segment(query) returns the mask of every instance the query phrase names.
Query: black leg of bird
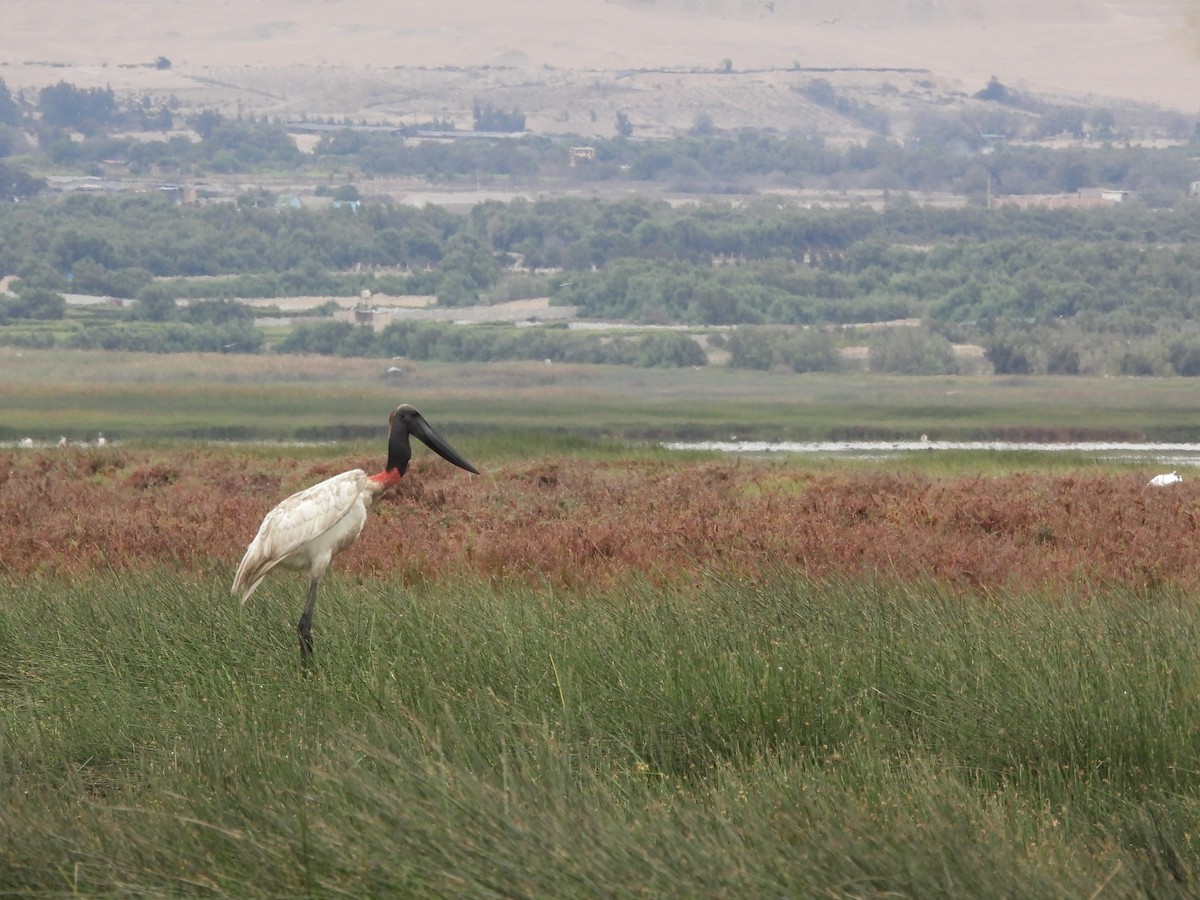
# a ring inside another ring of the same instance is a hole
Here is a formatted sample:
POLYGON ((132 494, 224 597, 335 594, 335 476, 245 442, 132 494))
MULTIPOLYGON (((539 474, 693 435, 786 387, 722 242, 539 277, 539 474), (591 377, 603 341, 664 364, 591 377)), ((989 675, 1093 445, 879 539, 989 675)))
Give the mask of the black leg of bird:
POLYGON ((307 665, 313 654, 313 642, 311 629, 318 587, 320 579, 313 579, 310 584, 305 606, 297 626, 299 638, 302 664, 307 665))
POLYGON ((298 629, 300 647, 301 659, 303 665, 307 666, 313 654, 313 643, 311 632, 310 621, 306 618, 302 618, 298 625, 298 629))

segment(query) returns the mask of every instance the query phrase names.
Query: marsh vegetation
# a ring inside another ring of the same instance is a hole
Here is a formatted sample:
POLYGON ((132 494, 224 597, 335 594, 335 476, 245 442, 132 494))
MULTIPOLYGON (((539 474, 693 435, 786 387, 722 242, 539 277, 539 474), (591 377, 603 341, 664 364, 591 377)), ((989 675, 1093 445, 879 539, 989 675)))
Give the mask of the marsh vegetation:
MULTIPOLYGON (((296 665, 294 625, 304 585, 278 576, 244 609, 227 593, 234 565, 263 512, 292 490, 349 467, 378 465, 385 410, 398 388, 363 380, 363 361, 309 358, 306 366, 269 373, 277 358, 180 357, 182 369, 154 357, 83 354, 41 383, 42 360, 11 356, 6 396, 33 390, 46 428, 128 409, 109 446, 0 450, 0 888, 17 894, 192 893, 217 896, 432 895, 694 895, 1187 896, 1196 892, 1200 729, 1195 484, 1150 489, 1145 467, 1058 454, 912 454, 885 462, 677 454, 609 433, 617 417, 672 434, 785 422, 777 404, 790 403, 802 428, 824 433, 871 419, 873 406, 849 384, 807 384, 805 396, 766 397, 764 373, 712 383, 693 398, 664 372, 607 405, 600 398, 631 372, 497 366, 415 371, 406 391, 485 473, 470 479, 425 453, 326 580, 316 625, 322 652, 309 678, 296 665), (362 429, 318 443, 219 444, 159 436, 205 423, 294 438, 297 428, 362 429)), ((1029 396, 1086 411, 1079 422, 1130 425, 1125 383, 1059 379, 1028 384, 1029 396)), ((943 380, 904 381, 912 424, 959 402, 943 380)), ((1192 420, 1172 378, 1137 396, 1181 427, 1192 420)), ((988 419, 987 392, 956 382, 967 419, 988 419)), ((37 421, 5 402, 8 428, 37 421)))

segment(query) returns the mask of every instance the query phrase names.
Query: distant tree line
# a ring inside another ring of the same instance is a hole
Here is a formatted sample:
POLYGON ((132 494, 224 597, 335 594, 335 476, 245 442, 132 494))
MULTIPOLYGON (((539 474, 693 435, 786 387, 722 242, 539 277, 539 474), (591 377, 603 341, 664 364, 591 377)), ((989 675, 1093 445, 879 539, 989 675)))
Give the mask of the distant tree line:
POLYGON ((415 322, 394 322, 377 331, 345 322, 298 324, 276 348, 281 353, 306 353, 358 357, 405 358, 417 360, 468 361, 526 360, 660 367, 698 366, 707 364, 707 354, 697 341, 685 333, 669 332, 620 336, 573 333, 564 327, 516 328, 509 326, 486 326, 466 327, 445 323, 415 322))
POLYGON ((265 338, 260 330, 238 324, 214 325, 171 321, 157 324, 119 324, 89 328, 66 336, 54 345, 72 349, 94 349, 160 353, 183 352, 215 352, 256 353, 262 348, 265 338))
MULTIPOLYGON (((738 326, 726 349, 734 365, 805 371, 833 366, 847 325, 917 318, 923 327, 871 338, 870 366, 878 371, 950 371, 950 344, 979 343, 996 372, 1200 374, 1196 332, 1200 309, 1200 202, 1159 211, 1134 202, 1096 209, 927 208, 900 199, 879 213, 865 208, 816 210, 770 201, 676 206, 644 198, 607 202, 571 199, 483 203, 465 214, 375 201, 335 210, 277 209, 256 193, 237 205, 181 206, 160 195, 77 195, 52 203, 0 204, 0 275, 15 275, 14 295, 0 299, 0 328, 70 318, 62 293, 102 294, 130 301, 119 322, 103 322, 108 345, 157 325, 220 330, 221 349, 259 350, 251 315, 236 298, 298 295, 355 296, 361 292, 432 295, 446 307, 542 295, 578 309, 581 316, 647 325, 738 326)), ((436 352, 565 359, 584 352, 573 344, 552 351, 539 348, 537 341, 574 341, 573 335, 489 341, 487 347, 466 341, 436 352)), ((340 354, 354 337, 321 338, 340 354)))

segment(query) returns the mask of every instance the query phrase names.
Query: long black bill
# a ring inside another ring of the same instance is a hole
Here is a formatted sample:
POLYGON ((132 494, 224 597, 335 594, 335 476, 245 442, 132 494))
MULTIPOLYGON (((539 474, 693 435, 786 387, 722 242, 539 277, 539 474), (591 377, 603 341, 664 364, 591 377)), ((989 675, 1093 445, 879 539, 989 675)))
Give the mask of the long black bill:
POLYGON ((436 453, 453 464, 471 473, 479 474, 478 470, 460 455, 424 418, 414 407, 403 405, 396 409, 390 417, 391 427, 388 448, 387 472, 397 468, 403 475, 406 471, 411 457, 410 434, 420 440, 436 453))

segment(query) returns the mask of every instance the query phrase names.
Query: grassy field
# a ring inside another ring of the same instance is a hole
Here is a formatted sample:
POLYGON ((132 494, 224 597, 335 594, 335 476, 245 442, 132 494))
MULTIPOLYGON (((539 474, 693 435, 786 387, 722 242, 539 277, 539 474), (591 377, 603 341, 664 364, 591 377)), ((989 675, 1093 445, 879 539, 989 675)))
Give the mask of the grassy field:
POLYGON ((300 677, 291 632, 295 592, 272 590, 243 612, 212 581, 156 571, 118 579, 101 575, 68 583, 22 580, 1 605, 0 890, 10 894, 196 894, 220 896, 829 896, 990 897, 1195 896, 1200 816, 1197 605, 1183 596, 1113 593, 1081 603, 1054 596, 949 597, 935 588, 860 581, 813 584, 786 572, 757 583, 704 579, 683 591, 635 583, 599 592, 569 593, 469 581, 414 588, 383 580, 357 586, 334 580, 324 600, 316 671, 300 677))
POLYGON ((848 431, 1052 434, 1141 432, 1166 440, 1195 428, 1186 381, 813 380, 727 372, 639 372, 539 366, 422 366, 390 384, 373 361, 74 356, 58 370, 27 353, 2 359, 0 426, 8 434, 118 438, 117 447, 0 451, 0 895, 651 897, 1190 897, 1200 892, 1200 481, 1151 490, 1144 467, 1071 455, 918 453, 892 460, 752 460, 664 452, 637 440, 649 436, 825 437, 848 431), (473 478, 419 449, 410 476, 377 504, 361 540, 334 564, 317 606, 315 665, 304 675, 294 633, 304 586, 296 575, 272 576, 244 608, 227 594, 234 567, 263 513, 289 492, 352 466, 378 467, 385 413, 401 399, 415 403, 484 474, 473 478), (205 444, 204 434, 340 440, 302 446, 205 444))
POLYGON ((721 368, 659 369, 517 363, 482 364, 394 363, 402 374, 388 375, 391 361, 310 357, 133 354, 0 349, 0 441, 30 436, 46 440, 93 438, 98 430, 123 441, 186 438, 340 439, 379 435, 388 411, 400 402, 412 402, 438 423, 471 432, 527 430, 549 436, 567 434, 628 440, 670 438, 728 438, 732 433, 747 439, 914 438, 923 433, 944 439, 1011 438, 1072 439, 1100 437, 1168 441, 1200 441, 1200 415, 1192 379, 895 377, 860 375, 778 375, 721 368))

